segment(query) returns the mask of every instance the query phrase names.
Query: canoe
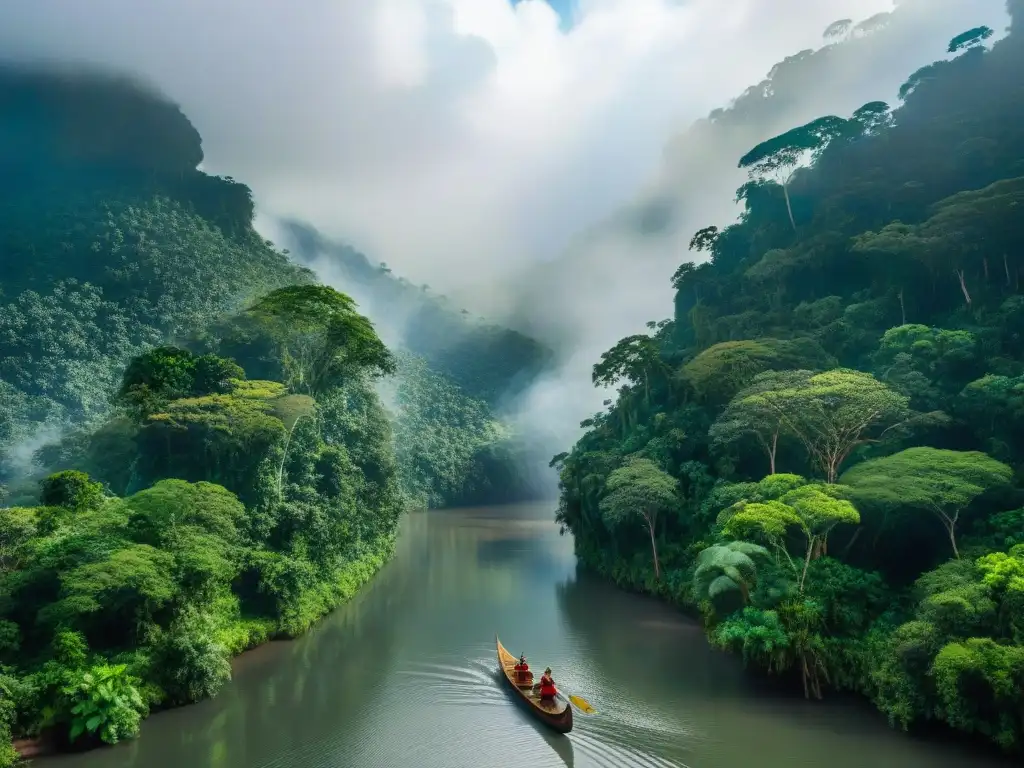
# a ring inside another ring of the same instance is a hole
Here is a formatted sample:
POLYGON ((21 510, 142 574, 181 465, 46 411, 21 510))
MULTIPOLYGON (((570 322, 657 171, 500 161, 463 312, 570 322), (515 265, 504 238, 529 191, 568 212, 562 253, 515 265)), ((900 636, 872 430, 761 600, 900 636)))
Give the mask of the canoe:
POLYGON ((565 696, 559 691, 553 702, 542 703, 537 692, 533 690, 533 672, 528 672, 529 679, 517 683, 515 665, 519 660, 507 651, 496 636, 498 664, 508 685, 534 715, 548 726, 561 733, 571 732, 573 725, 573 715, 571 706, 565 696))

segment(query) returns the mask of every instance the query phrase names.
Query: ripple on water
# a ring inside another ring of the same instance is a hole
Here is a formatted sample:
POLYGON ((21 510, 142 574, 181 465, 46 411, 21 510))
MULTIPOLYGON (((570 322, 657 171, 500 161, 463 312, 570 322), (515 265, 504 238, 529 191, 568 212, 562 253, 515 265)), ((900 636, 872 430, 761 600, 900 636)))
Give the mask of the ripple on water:
POLYGON ((402 686, 404 694, 430 705, 444 707, 486 706, 511 710, 508 714, 491 717, 460 734, 481 754, 506 754, 510 756, 507 765, 552 765, 552 750, 566 765, 590 765, 600 768, 621 768, 625 766, 640 768, 687 768, 686 764, 655 755, 672 746, 677 747, 687 731, 673 727, 651 712, 640 713, 627 708, 605 710, 593 716, 577 715, 573 732, 567 737, 541 730, 542 738, 523 738, 520 721, 528 717, 518 706, 514 696, 507 689, 493 659, 488 657, 469 660, 464 664, 418 661, 398 671, 398 675, 409 682, 402 686), (641 742, 654 748, 652 753, 632 745, 642 733, 641 742), (514 711, 523 713, 515 719, 514 711))

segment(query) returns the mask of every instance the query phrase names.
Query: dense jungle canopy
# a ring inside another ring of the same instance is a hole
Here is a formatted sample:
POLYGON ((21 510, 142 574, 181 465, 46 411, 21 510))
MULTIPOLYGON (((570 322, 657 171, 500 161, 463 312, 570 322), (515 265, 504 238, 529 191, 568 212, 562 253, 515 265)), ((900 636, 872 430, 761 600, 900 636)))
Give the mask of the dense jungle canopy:
MULTIPOLYGON (((656 594, 702 616, 710 643, 741 656, 750 667, 791 678, 811 698, 839 688, 861 692, 902 729, 937 721, 1015 751, 1024 746, 1024 495, 1024 420, 1024 225, 1024 3, 1010 0, 1013 27, 1003 40, 983 25, 935 45, 936 60, 911 73, 891 100, 868 102, 851 114, 822 116, 759 144, 735 160, 750 178, 736 193, 743 212, 733 225, 702 228, 689 243, 695 259, 678 267, 673 316, 615 344, 592 369, 595 385, 619 387, 608 408, 582 423, 587 432, 570 451, 554 458, 563 488, 558 519, 573 535, 581 562, 626 587, 656 594)), ((710 120, 709 126, 744 119, 813 72, 817 60, 869 31, 842 21, 830 28, 828 45, 781 62, 766 80, 710 120)))

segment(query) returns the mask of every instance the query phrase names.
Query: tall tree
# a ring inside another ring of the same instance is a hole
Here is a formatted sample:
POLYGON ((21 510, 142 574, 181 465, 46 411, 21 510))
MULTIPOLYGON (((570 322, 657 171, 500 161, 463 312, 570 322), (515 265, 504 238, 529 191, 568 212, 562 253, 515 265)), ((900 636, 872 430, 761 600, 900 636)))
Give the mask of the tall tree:
POLYGON ((741 502, 724 511, 718 518, 724 535, 741 539, 762 535, 779 552, 784 555, 795 571, 799 571, 798 588, 803 591, 810 562, 823 554, 829 533, 839 524, 859 524, 860 516, 855 507, 843 497, 845 490, 834 486, 818 486, 812 484, 793 489, 776 500, 751 503, 741 502), (794 529, 800 531, 805 543, 802 568, 798 568, 787 552, 786 543, 789 532, 794 529))
POLYGON ((769 463, 769 474, 773 476, 777 472, 776 459, 780 438, 788 432, 788 423, 784 415, 761 396, 767 393, 788 389, 803 383, 810 374, 802 371, 770 371, 757 375, 749 386, 738 392, 708 431, 712 446, 724 446, 749 438, 754 440, 766 455, 769 463))
POLYGON ((796 225, 789 194, 788 186, 795 171, 822 151, 831 140, 842 133, 848 122, 836 116, 825 116, 780 134, 757 145, 740 159, 738 167, 747 169, 751 181, 773 180, 782 187, 790 223, 795 233, 796 225))
POLYGON ((650 459, 632 459, 626 465, 615 470, 608 477, 605 488, 605 494, 600 503, 601 515, 613 526, 618 526, 638 515, 642 518, 649 534, 656 579, 660 579, 660 569, 656 541, 656 528, 659 515, 678 504, 677 484, 675 479, 663 471, 650 459))
POLYGON ((960 558, 956 537, 956 528, 961 514, 975 498, 986 492, 1010 483, 1013 475, 1011 468, 981 452, 973 451, 965 452, 924 447, 915 447, 884 457, 867 461, 853 467, 842 476, 842 483, 851 488, 854 498, 864 503, 890 509, 906 508, 927 511, 939 519, 947 533, 954 556, 960 558))
POLYGON ((896 392, 870 374, 849 369, 838 369, 811 375, 801 380, 794 375, 795 385, 782 389, 772 390, 751 396, 752 406, 772 408, 803 443, 811 459, 820 467, 828 483, 834 483, 842 465, 854 449, 866 443, 877 441, 892 429, 908 423, 914 415, 908 407, 908 398, 896 392))
POLYGON ((653 377, 667 374, 667 367, 661 358, 658 342, 654 337, 644 334, 636 334, 622 339, 606 352, 602 353, 600 361, 593 367, 592 380, 595 386, 612 387, 624 378, 631 384, 643 387, 645 399, 649 400, 653 377))
POLYGON ((327 286, 317 285, 298 285, 278 289, 261 298, 250 307, 248 312, 266 322, 270 331, 279 342, 286 372, 292 389, 315 397, 341 382, 347 376, 365 374, 376 376, 395 372, 395 364, 391 354, 377 335, 369 319, 355 311, 355 303, 350 297, 327 286))

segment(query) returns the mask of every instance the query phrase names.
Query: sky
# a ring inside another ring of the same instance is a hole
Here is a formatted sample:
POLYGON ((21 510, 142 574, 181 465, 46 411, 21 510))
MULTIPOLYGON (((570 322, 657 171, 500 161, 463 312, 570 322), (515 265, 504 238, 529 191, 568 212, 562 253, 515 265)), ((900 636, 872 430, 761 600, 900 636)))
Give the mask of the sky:
MULTIPOLYGON (((548 0, 548 4, 556 13, 559 16, 560 22, 559 28, 563 31, 569 31, 575 24, 577 17, 577 10, 578 4, 577 0, 548 0)), ((511 0, 511 4, 514 6, 529 0, 511 0)))
MULTIPOLYGON (((295 217, 348 242, 412 280, 456 297, 474 310, 518 322, 572 347, 562 370, 532 395, 530 417, 568 439, 602 395, 589 390, 589 367, 613 341, 672 311, 668 278, 685 256, 685 242, 695 228, 734 217, 735 155, 697 145, 677 146, 686 126, 762 79, 776 62, 802 49, 822 46, 822 32, 830 22, 892 10, 895 0, 557 0, 558 10, 540 0, 273 0, 4 0, 0 5, 0 51, 16 59, 56 59, 100 64, 145 77, 178 102, 203 136, 207 171, 233 176, 253 187, 262 222, 271 229, 275 217, 295 217), (626 205, 667 199, 676 221, 670 233, 639 239, 615 216, 626 205)), ((818 115, 817 109, 853 109, 868 96, 888 99, 910 71, 940 56, 949 37, 977 23, 1005 28, 1002 0, 902 0, 900 13, 908 20, 872 60, 829 73, 792 110, 792 122, 818 115)), ((777 125, 752 126, 750 140, 766 138, 777 125)))

